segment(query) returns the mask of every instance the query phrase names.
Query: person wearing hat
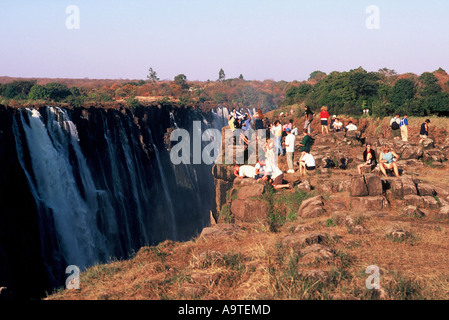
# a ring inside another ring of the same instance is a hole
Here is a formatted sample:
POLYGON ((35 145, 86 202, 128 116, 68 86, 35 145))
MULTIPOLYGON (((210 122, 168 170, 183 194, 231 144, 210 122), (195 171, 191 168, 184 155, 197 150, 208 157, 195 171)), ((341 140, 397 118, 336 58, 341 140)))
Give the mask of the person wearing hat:
POLYGON ((296 137, 295 135, 291 133, 291 129, 287 127, 286 131, 287 135, 285 138, 286 154, 288 169, 287 173, 294 173, 293 160, 294 162, 294 155, 295 141, 296 137))

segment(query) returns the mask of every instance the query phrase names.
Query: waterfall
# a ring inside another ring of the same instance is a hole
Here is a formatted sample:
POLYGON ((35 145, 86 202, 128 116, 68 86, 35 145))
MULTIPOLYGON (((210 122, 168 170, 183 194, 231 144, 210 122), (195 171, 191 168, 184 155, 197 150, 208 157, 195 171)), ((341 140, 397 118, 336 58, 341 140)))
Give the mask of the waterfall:
MULTIPOLYGON (((15 109, 7 108, 0 109, 0 120, 2 124, 10 122, 9 128, 2 126, 1 137, 11 137, 15 141, 0 140, 0 150, 11 150, 16 157, 10 157, 0 164, 5 167, 12 161, 17 161, 14 167, 24 178, 14 185, 15 190, 24 190, 29 196, 26 208, 32 208, 25 215, 29 224, 27 228, 35 227, 36 233, 34 244, 28 239, 20 243, 41 259, 29 258, 30 269, 39 266, 46 278, 40 284, 40 292, 49 291, 63 284, 62 280, 66 278, 64 271, 68 265, 75 265, 82 269, 97 263, 104 263, 110 257, 125 258, 145 245, 153 245, 165 240, 185 241, 196 235, 208 224, 214 201, 214 183, 210 164, 186 164, 174 165, 169 162, 169 152, 166 148, 167 129, 181 128, 201 136, 203 130, 211 128, 219 130, 227 123, 227 108, 205 114, 191 109, 176 109, 176 114, 168 108, 142 108, 135 111, 97 108, 85 109, 68 109, 56 107, 42 107, 38 109, 15 109), (194 126, 194 121, 199 121, 202 127, 194 126)), ((6 200, 3 207, 10 211, 0 214, 0 223, 9 222, 4 218, 14 214, 15 202, 6 200)), ((0 280, 12 278, 11 273, 3 274, 0 268, 0 280)), ((27 287, 20 287, 20 291, 26 295, 27 287)), ((19 230, 24 226, 14 224, 13 228, 19 230)), ((24 247, 16 247, 16 252, 22 252, 24 247)), ((0 241, 0 253, 5 252, 0 241)), ((9 269, 13 268, 14 263, 10 261, 9 269)), ((209 142, 202 142, 202 147, 209 142)))
MULTIPOLYGON (((45 127, 40 114, 37 110, 28 110, 29 125, 24 121, 22 122, 32 160, 33 173, 36 181, 36 189, 40 199, 52 210, 57 231, 62 244, 63 254, 69 264, 77 265, 81 267, 92 264, 105 249, 104 240, 96 228, 95 217, 96 208, 94 201, 83 199, 74 177, 74 173, 70 164, 68 146, 63 130, 57 121, 50 120, 49 130, 45 127)), ((67 133, 72 143, 78 141, 70 129, 67 133)), ((88 173, 83 173, 86 185, 88 173)), ((80 171, 87 170, 81 166, 80 171)), ((69 124, 67 128, 72 128, 69 124)))
POLYGON ((159 152, 157 149, 156 145, 155 145, 152 137, 151 130, 148 130, 150 137, 151 142, 155 151, 155 154, 157 162, 162 183, 162 186, 167 203, 170 215, 172 222, 172 236, 173 240, 177 240, 177 230, 174 210, 172 201, 167 187, 168 185, 165 173, 164 174, 164 169, 161 163, 160 158, 159 152))

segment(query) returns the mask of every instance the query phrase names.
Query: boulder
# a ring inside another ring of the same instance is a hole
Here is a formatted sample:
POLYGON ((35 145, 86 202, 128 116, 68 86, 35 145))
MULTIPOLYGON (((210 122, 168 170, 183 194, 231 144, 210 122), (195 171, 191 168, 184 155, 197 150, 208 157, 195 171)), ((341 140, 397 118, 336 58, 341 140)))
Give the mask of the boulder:
POLYGON ((403 176, 401 178, 403 189, 403 194, 404 196, 409 195, 416 195, 418 194, 416 186, 414 182, 410 176, 403 176))
POLYGON ((444 152, 439 149, 435 148, 431 149, 426 150, 423 156, 423 160, 428 161, 442 162, 447 160, 446 156, 445 156, 444 152))
POLYGON ((369 196, 377 196, 382 195, 383 191, 382 181, 380 177, 378 175, 372 174, 366 174, 364 176, 368 191, 369 196))
POLYGON ((368 197, 352 197, 350 200, 350 205, 352 209, 353 210, 357 212, 375 211, 379 211, 389 206, 389 204, 387 200, 384 196, 370 196, 368 197))
POLYGON ((402 198, 404 197, 403 186, 402 181, 399 179, 389 180, 389 189, 391 193, 392 197, 397 198, 402 198))
POLYGON ((238 199, 243 200, 250 199, 250 198, 262 196, 265 190, 265 186, 263 184, 259 183, 255 183, 254 185, 250 186, 245 186, 241 188, 238 192, 238 199))
POLYGON ((367 185, 366 185, 364 176, 355 176, 351 179, 350 192, 351 197, 355 197, 368 196, 369 194, 367 185))
POLYGON ((302 234, 296 233, 290 234, 284 237, 280 242, 284 245, 298 250, 308 245, 317 244, 323 243, 327 238, 328 240, 328 235, 323 233, 311 232, 312 233, 302 234))
POLYGON ((234 174, 234 169, 232 165, 213 164, 215 165, 212 168, 212 173, 215 178, 218 179, 233 182, 236 177, 234 174))
POLYGON ((312 218, 320 216, 324 213, 325 213, 324 205, 322 196, 316 196, 303 201, 300 206, 298 210, 298 217, 308 218, 312 218))
POLYGON ((269 212, 269 205, 266 201, 259 199, 247 199, 245 200, 237 199, 232 201, 231 206, 231 212, 234 217, 235 221, 246 222, 251 222, 264 221, 267 219, 269 212))
POLYGON ((306 180, 302 182, 296 187, 300 190, 304 192, 309 192, 313 189, 312 188, 309 181, 306 180))
POLYGON ((425 216, 424 212, 421 211, 418 207, 413 205, 410 205, 402 209, 402 213, 406 216, 412 218, 420 218, 425 216))
POLYGON ((402 149, 401 156, 401 160, 417 159, 421 158, 423 155, 423 151, 422 147, 408 145, 402 149))
POLYGON ((446 206, 441 207, 438 213, 438 215, 445 218, 449 218, 449 205, 444 205, 446 206))
POLYGON ((426 149, 431 149, 435 147, 434 142, 434 140, 430 138, 424 138, 426 139, 422 139, 421 143, 423 148, 426 149))
POLYGON ((414 182, 410 176, 405 176, 398 178, 394 178, 391 180, 389 180, 390 186, 391 195, 395 198, 402 198, 407 195, 416 195, 418 194, 416 186, 414 182))
POLYGON ((201 231, 200 237, 208 238, 211 237, 219 237, 223 236, 228 237, 236 236, 241 230, 241 228, 234 224, 220 223, 213 225, 209 227, 203 228, 202 233, 201 231))
POLYGON ((392 238, 393 239, 405 240, 407 238, 411 235, 411 233, 403 228, 395 226, 391 226, 386 229, 386 234, 387 236, 392 238))
POLYGON ((431 209, 437 209, 440 207, 440 203, 432 196, 424 196, 422 197, 423 201, 424 207, 431 209))
POLYGON ((403 200, 406 205, 412 205, 418 207, 423 207, 424 205, 423 199, 421 196, 415 195, 406 195, 408 196, 404 196, 403 200))
POLYGON ((420 183, 417 185, 418 193, 421 196, 433 196, 435 195, 435 191, 432 185, 431 185, 427 183, 420 183))

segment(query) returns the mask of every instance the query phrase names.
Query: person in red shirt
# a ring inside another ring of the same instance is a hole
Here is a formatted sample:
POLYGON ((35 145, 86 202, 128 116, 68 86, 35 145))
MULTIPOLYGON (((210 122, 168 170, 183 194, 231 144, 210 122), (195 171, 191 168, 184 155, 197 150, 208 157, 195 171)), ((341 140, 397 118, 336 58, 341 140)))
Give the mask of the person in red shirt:
POLYGON ((325 130, 327 134, 328 132, 329 134, 329 126, 328 128, 329 120, 329 114, 327 111, 327 107, 322 105, 320 114, 321 126, 321 131, 323 135, 325 130))

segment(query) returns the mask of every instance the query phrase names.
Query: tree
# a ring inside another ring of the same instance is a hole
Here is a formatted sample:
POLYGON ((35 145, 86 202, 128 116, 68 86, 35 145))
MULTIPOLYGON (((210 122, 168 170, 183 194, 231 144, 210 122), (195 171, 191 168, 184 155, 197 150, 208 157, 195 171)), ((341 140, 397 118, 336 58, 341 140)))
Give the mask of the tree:
POLYGON ((243 80, 244 80, 244 78, 242 74, 240 74, 238 78, 238 79, 243 80))
POLYGON ((225 74, 223 69, 221 68, 219 72, 219 76, 217 81, 221 82, 225 80, 225 74))
POLYGON ((47 99, 48 97, 48 92, 43 86, 36 84, 31 88, 31 89, 28 95, 28 98, 31 100, 36 100, 47 99))
POLYGON ((309 77, 308 81, 315 79, 315 80, 319 81, 323 79, 325 76, 326 78, 326 73, 325 73, 321 71, 317 70, 317 71, 312 72, 309 77))
POLYGON ((393 104, 398 107, 403 105, 407 100, 413 99, 415 92, 414 82, 410 79, 399 79, 395 84, 392 89, 392 91, 390 95, 390 99, 393 104))
POLYGON ((424 97, 428 97, 431 96, 436 95, 442 92, 442 89, 438 82, 438 79, 433 73, 425 72, 418 78, 418 80, 421 85, 419 89, 419 94, 424 97))
POLYGON ((44 87, 47 92, 47 98, 48 98, 54 101, 60 101, 68 97, 71 93, 69 89, 66 85, 55 82, 53 82, 45 85, 44 87))
POLYGON ((32 80, 30 81, 27 80, 23 81, 14 81, 10 83, 5 84, 3 87, 2 91, 2 95, 6 98, 13 99, 13 98, 26 99, 32 87, 36 84, 36 80, 32 80))
POLYGON ((148 73, 147 78, 150 82, 154 83, 160 80, 157 76, 156 70, 155 72, 152 68, 151 66, 149 69, 149 75, 148 73))
POLYGON ((183 74, 178 74, 174 79, 175 84, 176 84, 182 88, 180 89, 186 89, 188 88, 187 81, 186 83, 187 79, 186 76, 183 74))

